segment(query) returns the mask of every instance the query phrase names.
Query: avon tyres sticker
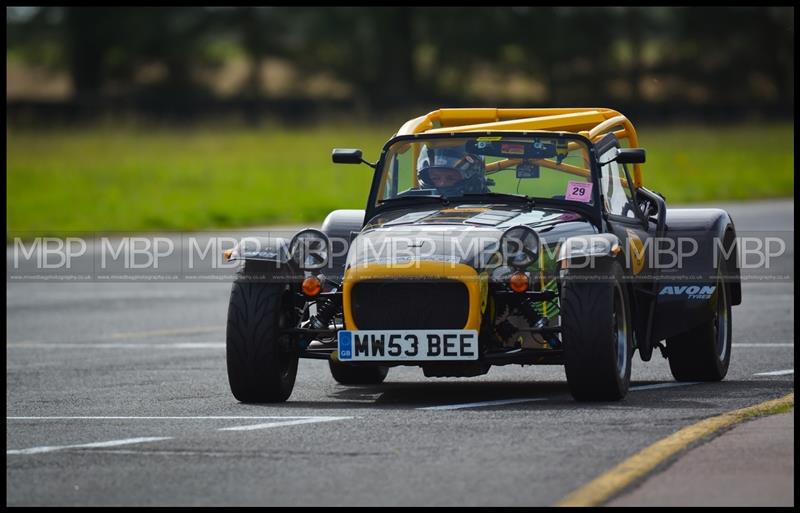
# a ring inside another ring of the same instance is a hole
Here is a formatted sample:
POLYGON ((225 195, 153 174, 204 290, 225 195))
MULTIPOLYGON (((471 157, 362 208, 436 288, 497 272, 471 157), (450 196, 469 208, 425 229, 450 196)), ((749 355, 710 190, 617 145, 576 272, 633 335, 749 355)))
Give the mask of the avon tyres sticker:
POLYGON ((705 300, 710 299, 716 290, 716 286, 679 286, 664 286, 659 293, 660 296, 683 296, 689 299, 701 299, 705 300))
POLYGON ((583 202, 587 203, 591 201, 591 196, 593 185, 591 182, 575 181, 568 181, 567 188, 565 195, 565 199, 567 200, 583 202))

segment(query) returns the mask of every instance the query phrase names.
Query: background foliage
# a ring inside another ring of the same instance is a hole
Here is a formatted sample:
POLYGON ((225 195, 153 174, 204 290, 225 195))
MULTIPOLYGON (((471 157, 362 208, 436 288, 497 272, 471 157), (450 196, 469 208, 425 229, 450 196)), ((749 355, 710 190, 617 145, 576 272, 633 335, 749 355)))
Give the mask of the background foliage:
POLYGON ((293 116, 302 115, 323 99, 342 102, 345 112, 357 106, 362 112, 405 111, 426 107, 482 103, 531 106, 614 105, 636 117, 672 114, 724 117, 758 114, 788 118, 793 110, 793 7, 409 7, 135 7, 52 7, 7 9, 8 60, 66 74, 70 85, 62 98, 96 110, 126 107, 198 113, 210 102, 226 99, 231 109, 247 113, 258 99, 264 101, 264 111, 281 110, 266 100, 294 98, 293 116), (274 83, 284 74, 281 88, 274 83))
POLYGON ((794 7, 7 7, 7 237, 91 231, 181 230, 319 221, 335 208, 364 208, 371 170, 330 164, 331 147, 359 147, 374 161, 382 145, 406 120, 441 107, 537 107, 600 106, 618 109, 634 122, 649 155, 644 170, 646 186, 664 193, 671 204, 697 201, 714 202, 793 195, 794 7))

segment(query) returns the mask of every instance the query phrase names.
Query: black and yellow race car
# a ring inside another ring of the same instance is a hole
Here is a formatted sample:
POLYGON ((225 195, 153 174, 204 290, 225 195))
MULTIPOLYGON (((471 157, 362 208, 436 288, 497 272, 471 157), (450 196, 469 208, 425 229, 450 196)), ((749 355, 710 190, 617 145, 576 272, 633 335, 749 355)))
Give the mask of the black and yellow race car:
POLYGON ((299 357, 327 359, 334 379, 345 385, 382 383, 391 366, 418 365, 430 377, 466 377, 486 374, 492 365, 564 364, 570 391, 576 400, 618 400, 627 395, 634 349, 645 362, 659 347, 677 380, 703 381, 722 380, 728 371, 731 349, 731 307, 742 302, 735 228, 730 216, 720 209, 668 209, 662 196, 643 187, 640 167, 646 159, 631 121, 617 111, 603 108, 564 109, 441 109, 407 122, 385 145, 376 164, 365 162, 359 149, 334 149, 333 162, 370 165, 375 172, 365 209, 332 211, 320 229, 305 229, 291 236, 248 237, 225 256, 241 263, 231 292, 227 329, 227 366, 232 395, 244 402, 285 402, 293 390, 299 357))

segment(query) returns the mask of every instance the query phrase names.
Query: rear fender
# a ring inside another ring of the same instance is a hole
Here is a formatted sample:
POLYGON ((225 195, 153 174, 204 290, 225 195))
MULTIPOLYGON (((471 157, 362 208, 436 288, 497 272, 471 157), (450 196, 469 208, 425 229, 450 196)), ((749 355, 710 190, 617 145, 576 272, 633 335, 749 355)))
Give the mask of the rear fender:
POLYGON ((741 287, 734 224, 728 213, 720 209, 667 209, 665 235, 658 247, 660 251, 670 247, 676 249, 672 253, 659 251, 656 258, 657 276, 655 291, 657 295, 652 340, 662 340, 689 330, 713 318, 717 283, 720 272, 724 276, 729 288, 732 304, 741 304, 741 287))

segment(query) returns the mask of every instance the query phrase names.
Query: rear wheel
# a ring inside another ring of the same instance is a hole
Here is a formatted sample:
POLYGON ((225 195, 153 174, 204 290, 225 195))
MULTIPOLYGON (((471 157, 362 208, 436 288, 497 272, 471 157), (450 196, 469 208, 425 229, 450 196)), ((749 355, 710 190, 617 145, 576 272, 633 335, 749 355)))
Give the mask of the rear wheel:
POLYGON ((226 338, 226 355, 229 384, 235 398, 243 402, 285 402, 292 393, 297 371, 298 355, 288 335, 282 335, 279 330, 293 326, 292 309, 284 299, 288 292, 286 285, 249 281, 245 278, 240 278, 233 283, 229 305, 226 338))
POLYGON ((714 312, 712 319, 691 330, 667 339, 667 353, 671 372, 677 381, 718 381, 724 378, 729 367, 731 350, 731 317, 730 290, 720 277, 717 281, 714 297, 711 302, 714 312))
POLYGON ((388 372, 388 366, 359 367, 329 360, 329 368, 334 379, 339 383, 345 385, 355 385, 378 384, 382 383, 386 377, 388 372))
POLYGON ((622 280, 622 271, 618 263, 613 262, 613 281, 587 282, 567 279, 562 286, 561 297, 561 323, 565 358, 565 370, 570 391, 575 399, 581 401, 604 401, 619 400, 626 395, 630 382, 632 346, 632 326, 627 293, 622 280))

